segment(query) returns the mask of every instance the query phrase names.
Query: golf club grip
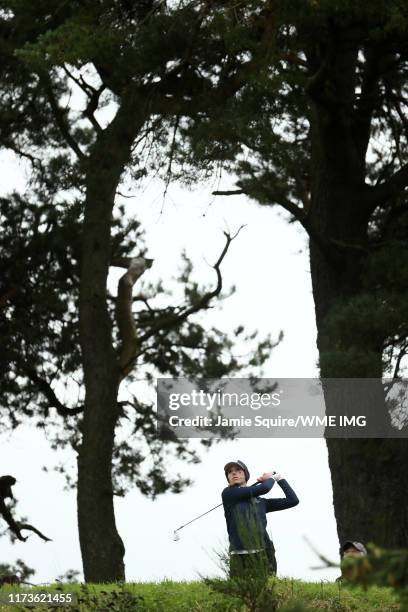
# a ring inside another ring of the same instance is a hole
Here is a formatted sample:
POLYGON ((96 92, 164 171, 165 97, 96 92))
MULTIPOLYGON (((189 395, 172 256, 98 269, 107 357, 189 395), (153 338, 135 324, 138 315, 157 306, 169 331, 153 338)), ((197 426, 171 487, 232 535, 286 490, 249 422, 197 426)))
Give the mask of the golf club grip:
MULTIPOLYGON (((253 486, 257 484, 261 484, 262 481, 258 481, 258 480, 256 481, 250 485, 248 486, 253 486)), ((274 471, 269 472, 273 475, 274 475, 278 472, 274 471)))

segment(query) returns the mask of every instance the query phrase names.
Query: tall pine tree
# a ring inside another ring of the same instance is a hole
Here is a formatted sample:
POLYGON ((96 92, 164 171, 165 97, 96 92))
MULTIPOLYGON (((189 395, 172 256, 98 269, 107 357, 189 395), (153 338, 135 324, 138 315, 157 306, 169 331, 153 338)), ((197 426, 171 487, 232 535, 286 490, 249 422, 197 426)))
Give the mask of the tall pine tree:
MULTIPOLYGON (((407 138, 408 8, 404 1, 359 3, 329 0, 267 1, 211 3, 212 36, 222 50, 218 61, 214 65, 212 75, 218 86, 229 84, 233 93, 222 101, 207 96, 207 109, 191 119, 183 132, 191 138, 187 158, 182 143, 179 151, 184 160, 194 159, 203 176, 221 167, 237 176, 235 190, 215 192, 221 195, 244 194, 264 206, 280 206, 289 213, 290 221, 298 221, 310 237, 310 263, 317 325, 320 374, 326 378, 375 378, 371 397, 353 398, 368 415, 375 404, 376 418, 386 432, 389 418, 380 377, 384 375, 400 377, 408 345, 408 210, 407 206, 408 162, 407 138)), ((331 440, 327 441, 339 538, 376 542, 385 546, 406 546, 408 530, 407 488, 408 443, 403 439, 331 440)), ((340 403, 329 387, 326 391, 326 400, 332 409, 340 403)))
MULTIPOLYGON (((0 144, 28 160, 32 168, 32 185, 26 198, 16 194, 2 200, 1 209, 4 231, 1 237, 4 273, 0 297, 2 309, 2 394, 12 426, 17 424, 22 414, 39 418, 39 424, 56 420, 55 412, 66 421, 66 436, 78 452, 78 526, 86 581, 105 582, 124 579, 124 546, 116 528, 113 501, 114 494, 120 492, 120 477, 129 477, 144 493, 156 494, 167 490, 180 491, 186 479, 169 477, 164 470, 162 445, 156 440, 153 409, 136 398, 118 402, 119 386, 147 364, 162 374, 219 377, 236 371, 243 365, 231 356, 231 342, 217 330, 207 330, 193 316, 208 307, 222 290, 220 266, 230 243, 229 235, 214 272, 215 286, 201 290, 191 279, 189 266, 180 278, 185 285, 185 305, 162 307, 152 304, 158 288, 148 287, 133 309, 132 287, 149 267, 135 223, 127 227, 115 205, 120 185, 126 174, 136 181, 163 159, 148 159, 143 148, 160 151, 171 138, 180 116, 192 106, 192 97, 212 87, 211 79, 195 72, 193 57, 206 53, 206 11, 195 3, 176 3, 172 8, 154 0, 136 4, 114 0, 97 2, 77 1, 59 4, 46 0, 34 4, 28 0, 3 1, 0 16, 0 43, 2 47, 0 144), (84 386, 83 402, 66 407, 59 396, 57 383, 78 372, 80 389, 84 386), (135 439, 143 433, 146 449, 133 448, 131 438, 116 446, 117 426, 128 416, 135 439), (111 265, 125 268, 116 300, 108 293, 107 278, 111 265), (146 456, 153 462, 144 474, 142 463, 146 456), (113 111, 113 118, 102 113, 108 103, 113 111)), ((171 437, 163 443, 184 458, 194 458, 183 443, 171 437)), ((265 341, 253 359, 253 364, 263 362, 270 344, 265 341)))

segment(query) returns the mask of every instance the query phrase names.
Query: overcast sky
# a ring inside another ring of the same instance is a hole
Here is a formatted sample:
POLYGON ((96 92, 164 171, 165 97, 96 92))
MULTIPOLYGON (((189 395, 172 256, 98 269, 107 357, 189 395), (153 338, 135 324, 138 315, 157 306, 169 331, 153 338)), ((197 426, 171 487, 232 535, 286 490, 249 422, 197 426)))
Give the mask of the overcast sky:
MULTIPOLYGON (((225 286, 236 285, 236 293, 208 313, 207 321, 228 332, 242 322, 248 331, 257 329, 276 338, 282 328, 284 340, 272 353, 265 368, 265 377, 317 377, 316 330, 310 278, 306 236, 297 225, 289 224, 279 210, 256 205, 242 196, 213 199, 210 186, 198 186, 196 191, 184 191, 176 186, 170 189, 163 207, 162 188, 154 184, 144 192, 126 200, 128 212, 140 220, 145 231, 149 255, 155 259, 150 278, 170 278, 181 264, 180 254, 183 247, 194 262, 196 279, 209 283, 215 276, 209 264, 214 263, 224 244, 223 230, 227 227, 233 232, 245 223, 245 227, 231 246, 222 268, 225 286)), ((311 570, 321 563, 303 538, 307 537, 319 551, 333 560, 337 558, 338 543, 333 511, 330 477, 325 442, 318 439, 289 439, 285 440, 247 439, 217 445, 202 454, 202 464, 182 467, 183 473, 194 478, 194 485, 180 495, 166 494, 152 503, 135 491, 115 501, 118 528, 126 547, 126 572, 128 580, 193 579, 201 575, 220 574, 215 554, 228 546, 222 507, 182 530, 180 542, 173 542, 173 530, 220 502, 220 494, 226 483, 222 466, 231 459, 241 459, 247 464, 253 477, 273 469, 282 472, 299 496, 300 504, 295 508, 269 515, 269 526, 277 552, 278 574, 307 580, 334 579, 339 570, 311 570)), ((74 454, 50 452, 43 434, 27 427, 23 427, 1 441, 1 474, 14 474, 18 481, 15 488, 20 513, 54 540, 46 544, 31 535, 27 542, 10 545, 6 537, 2 537, 0 562, 12 562, 19 557, 37 570, 34 582, 50 582, 70 568, 81 569, 76 520, 75 493, 63 491, 64 481, 59 475, 42 472, 42 466, 65 462, 75 464, 74 454)), ((2 194, 24 186, 25 178, 23 169, 11 154, 2 154, 2 194)), ((109 281, 113 287, 120 273, 114 270, 109 281)), ((277 483, 269 495, 281 496, 277 483)), ((219 188, 230 187, 225 181, 219 188)))

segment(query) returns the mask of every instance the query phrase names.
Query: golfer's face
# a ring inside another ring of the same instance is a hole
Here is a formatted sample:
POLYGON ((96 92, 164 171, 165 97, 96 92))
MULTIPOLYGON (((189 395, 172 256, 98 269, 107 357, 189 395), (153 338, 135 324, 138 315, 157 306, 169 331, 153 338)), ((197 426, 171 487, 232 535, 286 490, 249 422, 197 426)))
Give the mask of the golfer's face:
POLYGON ((243 470, 237 466, 236 467, 232 467, 228 472, 228 481, 230 485, 240 485, 245 484, 245 475, 243 470))
POLYGON ((354 547, 353 548, 349 547, 351 548, 346 549, 343 554, 343 558, 348 558, 364 556, 364 552, 360 551, 354 547))

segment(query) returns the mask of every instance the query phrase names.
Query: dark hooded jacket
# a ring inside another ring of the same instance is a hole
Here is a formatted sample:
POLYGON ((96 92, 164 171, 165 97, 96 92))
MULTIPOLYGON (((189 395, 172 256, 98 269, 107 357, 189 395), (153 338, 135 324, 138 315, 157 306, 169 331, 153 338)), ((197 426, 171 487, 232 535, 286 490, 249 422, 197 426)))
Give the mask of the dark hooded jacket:
POLYGON ((267 513, 282 510, 296 506, 299 502, 296 494, 285 479, 278 480, 278 484, 283 490, 285 497, 276 499, 266 499, 260 496, 270 492, 275 482, 272 478, 251 486, 227 486, 222 493, 222 499, 230 544, 230 551, 255 550, 264 549, 268 551, 273 550, 273 545, 267 532, 267 513))

